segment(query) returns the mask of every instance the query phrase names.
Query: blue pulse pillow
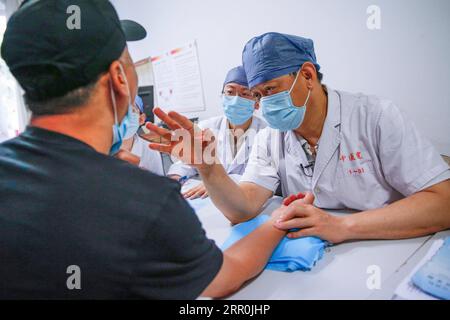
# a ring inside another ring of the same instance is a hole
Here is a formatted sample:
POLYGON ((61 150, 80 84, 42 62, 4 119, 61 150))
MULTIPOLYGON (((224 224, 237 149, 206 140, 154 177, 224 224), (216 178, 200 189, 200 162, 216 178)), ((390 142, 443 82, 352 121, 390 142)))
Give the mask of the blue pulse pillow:
MULTIPOLYGON (((296 239, 290 239, 285 237, 276 248, 267 265, 266 269, 285 272, 304 271, 310 271, 316 262, 322 258, 326 244, 326 242, 316 237, 308 237, 296 239)), ((270 217, 266 215, 261 215, 251 220, 233 227, 230 235, 222 246, 222 250, 224 251, 241 239, 249 234, 270 219, 270 217)))

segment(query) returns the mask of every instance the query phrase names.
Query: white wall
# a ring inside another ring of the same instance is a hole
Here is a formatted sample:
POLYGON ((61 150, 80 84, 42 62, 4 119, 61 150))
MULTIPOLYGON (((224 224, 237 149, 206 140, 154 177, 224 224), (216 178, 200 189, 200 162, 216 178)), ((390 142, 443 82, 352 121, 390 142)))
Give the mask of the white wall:
POLYGON ((140 43, 130 44, 130 50, 135 60, 160 53, 166 50, 194 39, 198 41, 201 68, 205 90, 207 110, 199 114, 202 119, 221 113, 219 96, 224 76, 229 69, 241 63, 241 52, 244 45, 251 37, 265 32, 272 31, 301 35, 314 39, 318 59, 325 77, 325 83, 334 88, 354 92, 360 91, 390 98, 398 104, 416 124, 421 132, 427 135, 441 153, 450 154, 450 0, 279 0, 275 1, 261 0, 158 0, 113 0, 121 18, 136 19, 148 29, 149 37, 140 43), (381 7, 382 30, 370 31, 366 25, 368 6, 374 4, 381 7))

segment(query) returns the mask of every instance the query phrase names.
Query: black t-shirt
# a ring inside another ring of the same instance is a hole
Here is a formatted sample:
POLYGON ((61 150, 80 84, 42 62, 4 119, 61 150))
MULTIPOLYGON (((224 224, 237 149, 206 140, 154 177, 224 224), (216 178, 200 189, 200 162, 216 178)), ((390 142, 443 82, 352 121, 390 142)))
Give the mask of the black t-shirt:
POLYGON ((208 240, 195 213, 181 195, 179 184, 167 178, 157 176, 109 156, 101 154, 82 142, 67 136, 30 126, 22 135, 0 145, 0 299, 194 299, 206 288, 218 272, 222 264, 222 254, 213 241, 208 240))

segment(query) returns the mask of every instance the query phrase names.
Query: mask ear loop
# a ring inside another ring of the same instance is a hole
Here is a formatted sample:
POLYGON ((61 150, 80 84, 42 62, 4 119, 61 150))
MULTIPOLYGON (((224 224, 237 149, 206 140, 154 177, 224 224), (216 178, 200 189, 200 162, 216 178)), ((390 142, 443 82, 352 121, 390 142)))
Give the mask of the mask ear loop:
POLYGON ((306 106, 310 98, 311 92, 311 88, 310 90, 309 88, 308 93, 306 100, 304 104, 304 106, 306 106))
POLYGON ((297 73, 297 74, 293 83, 289 91, 289 94, 291 94, 296 83, 300 74, 300 69, 297 73))
POLYGON ((112 82, 112 80, 111 78, 109 82, 110 88, 110 92, 113 106, 114 116, 115 124, 118 125, 118 119, 117 110, 116 99, 114 93, 112 82))
MULTIPOLYGON (((291 94, 294 87, 298 79, 300 73, 300 69, 297 73, 296 77, 292 86, 289 92, 289 96, 291 94)), ((303 106, 306 106, 310 98, 311 92, 313 90, 309 89, 308 90, 308 94, 305 102, 303 106)))

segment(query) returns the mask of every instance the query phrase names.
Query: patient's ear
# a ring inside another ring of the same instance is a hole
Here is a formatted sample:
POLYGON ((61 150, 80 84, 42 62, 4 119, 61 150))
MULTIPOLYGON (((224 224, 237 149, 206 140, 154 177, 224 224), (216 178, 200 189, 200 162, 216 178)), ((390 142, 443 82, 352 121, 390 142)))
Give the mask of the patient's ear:
POLYGON ((110 81, 111 81, 114 92, 119 96, 119 98, 123 97, 127 97, 128 93, 127 83, 123 73, 124 72, 122 68, 121 67, 121 63, 117 60, 110 65, 109 72, 110 81))

